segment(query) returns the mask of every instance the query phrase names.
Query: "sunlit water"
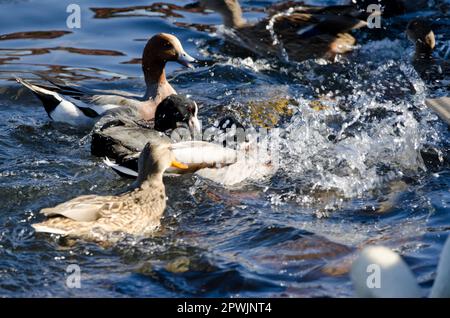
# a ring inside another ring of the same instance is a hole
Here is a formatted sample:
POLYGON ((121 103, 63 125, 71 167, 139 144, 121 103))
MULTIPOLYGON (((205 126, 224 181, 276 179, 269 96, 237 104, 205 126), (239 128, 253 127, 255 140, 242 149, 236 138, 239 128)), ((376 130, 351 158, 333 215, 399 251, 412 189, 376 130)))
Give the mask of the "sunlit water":
MULTIPOLYGON (((0 296, 146 296, 354 296, 348 273, 351 262, 360 248, 368 244, 383 244, 401 253, 416 275, 425 292, 432 284, 440 250, 450 230, 450 177, 448 149, 448 127, 423 105, 426 96, 448 95, 448 88, 442 83, 424 83, 409 63, 414 50, 400 30, 407 18, 398 18, 380 34, 359 32, 361 45, 355 53, 332 64, 321 61, 283 63, 255 57, 224 44, 220 37, 226 30, 217 26, 221 20, 216 14, 164 10, 149 6, 149 1, 133 1, 113 7, 130 9, 110 11, 110 1, 86 1, 82 3, 82 29, 66 29, 66 1, 3 1, 0 5, 0 285, 0 296), (188 53, 206 62, 196 70, 186 70, 172 64, 167 65, 171 81, 179 93, 188 94, 199 103, 202 122, 207 126, 225 114, 233 115, 246 126, 280 128, 278 170, 271 176, 226 188, 196 176, 165 179, 169 200, 162 227, 153 237, 138 241, 130 239, 110 248, 35 234, 29 224, 42 220, 39 210, 79 195, 90 193, 107 194, 123 188, 128 184, 89 153, 89 136, 72 128, 50 123, 40 103, 12 80, 14 75, 37 79, 40 73, 96 88, 119 88, 141 93, 144 88, 138 59, 147 38, 159 31, 177 34, 188 53), (82 289, 71 289, 66 286, 68 264, 78 264, 82 272, 82 289), (14 32, 65 31, 50 39, 38 39, 14 32)), ((243 1, 246 17, 255 20, 265 15, 258 10, 272 1, 243 1)), ((437 23, 436 37, 442 45, 449 42, 448 19, 442 18, 437 23)), ((170 1, 183 6, 188 1, 170 1)))

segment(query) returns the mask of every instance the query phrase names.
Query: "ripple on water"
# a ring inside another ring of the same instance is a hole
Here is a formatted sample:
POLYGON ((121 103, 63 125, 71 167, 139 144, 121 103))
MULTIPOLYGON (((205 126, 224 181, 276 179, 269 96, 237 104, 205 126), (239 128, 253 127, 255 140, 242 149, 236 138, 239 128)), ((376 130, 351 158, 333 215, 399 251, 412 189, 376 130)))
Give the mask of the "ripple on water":
MULTIPOLYGON (((353 54, 334 63, 318 60, 299 63, 286 63, 258 58, 219 39, 220 33, 206 34, 201 30, 213 30, 220 21, 219 16, 185 11, 175 6, 184 6, 184 1, 173 1, 176 5, 164 9, 153 3, 147 6, 148 12, 133 2, 122 8, 106 8, 93 4, 93 14, 80 31, 42 40, 43 33, 18 34, 19 30, 9 23, 4 50, 0 50, 0 263, 0 295, 9 297, 68 296, 94 297, 221 296, 354 296, 347 272, 359 249, 369 244, 383 244, 403 254, 424 288, 431 286, 439 252, 450 229, 448 127, 425 107, 424 100, 428 95, 443 95, 445 91, 422 81, 410 63, 412 48, 402 33, 390 32, 387 38, 363 42, 353 54), (90 156, 88 132, 79 132, 70 127, 50 123, 42 107, 29 92, 6 80, 15 74, 40 80, 30 72, 37 72, 100 89, 123 89, 140 94, 144 88, 139 62, 142 48, 149 34, 163 31, 177 33, 189 52, 205 61, 197 70, 182 70, 170 64, 167 73, 179 92, 191 95, 199 103, 201 119, 209 125, 223 115, 233 115, 246 126, 278 128, 282 131, 278 145, 279 167, 269 176, 230 187, 223 187, 197 176, 165 179, 169 202, 161 228, 150 238, 126 238, 115 246, 109 247, 34 233, 30 225, 43 219, 38 213, 40 209, 86 193, 106 194, 122 189, 129 184, 101 165, 101 160, 90 156), (82 289, 69 289, 66 282, 68 264, 79 264, 82 275, 82 289), (97 37, 100 28, 107 31, 106 36, 97 37), (68 39, 81 45, 66 45, 68 39), (108 32, 115 32, 113 41, 108 32)), ((56 10, 52 1, 40 1, 38 11, 32 2, 24 6, 7 1, 7 7, 22 6, 12 17, 28 24, 30 30, 58 30, 51 19, 37 29, 35 24, 40 12, 56 10)), ((444 19, 435 22, 438 42, 445 42, 447 30, 444 19)), ((401 30, 405 21, 399 18, 389 30, 401 30)))

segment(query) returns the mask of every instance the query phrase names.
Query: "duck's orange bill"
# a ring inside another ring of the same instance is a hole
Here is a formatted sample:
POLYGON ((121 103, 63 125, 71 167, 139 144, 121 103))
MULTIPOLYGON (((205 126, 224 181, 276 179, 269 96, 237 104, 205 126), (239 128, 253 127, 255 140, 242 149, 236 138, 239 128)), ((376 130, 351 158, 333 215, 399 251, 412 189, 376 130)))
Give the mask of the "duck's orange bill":
POLYGON ((181 169, 188 169, 188 166, 184 164, 174 160, 174 161, 171 162, 171 166, 174 167, 181 169))

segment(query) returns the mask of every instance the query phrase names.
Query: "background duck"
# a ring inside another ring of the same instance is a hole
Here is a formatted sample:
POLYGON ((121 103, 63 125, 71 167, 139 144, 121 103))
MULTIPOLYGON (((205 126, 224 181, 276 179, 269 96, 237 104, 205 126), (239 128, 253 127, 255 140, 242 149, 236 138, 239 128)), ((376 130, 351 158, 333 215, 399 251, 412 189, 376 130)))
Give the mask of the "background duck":
MULTIPOLYGON (((381 5, 382 9, 382 17, 390 17, 418 11, 423 10, 428 8, 430 1, 426 0, 363 0, 349 0, 349 5, 355 5, 358 9, 365 10, 371 4, 377 4, 381 5)), ((432 2, 436 6, 441 6, 443 2, 438 0, 432 2)))
POLYGON ((51 81, 53 88, 32 84, 17 77, 17 81, 29 89, 41 100, 48 115, 53 121, 64 122, 76 126, 92 126, 100 115, 111 109, 123 106, 135 107, 143 120, 150 120, 154 118, 157 106, 162 100, 176 92, 168 82, 165 75, 165 66, 168 61, 173 61, 187 67, 193 67, 190 63, 196 60, 185 52, 179 40, 171 34, 161 33, 154 36, 147 42, 142 55, 142 65, 146 86, 146 93, 141 97, 127 92, 117 91, 109 91, 89 90, 51 81))
MULTIPOLYGON (((382 246, 370 246, 363 249, 359 256, 353 263, 350 275, 357 295, 361 297, 377 297, 384 298, 393 297, 397 298, 402 297, 422 297, 422 292, 413 274, 405 262, 401 259, 399 255, 387 248, 382 246), (375 273, 372 270, 368 271, 369 267, 374 264, 379 266, 380 272, 380 284, 379 288, 369 288, 367 283, 369 274, 375 273)), ((429 297, 435 298, 439 297, 446 298, 450 297, 450 238, 447 239, 442 251, 437 269, 437 273, 429 297)))
POLYGON ((113 240, 112 232, 119 232, 134 235, 146 235, 152 232, 160 223, 160 219, 166 207, 166 197, 163 176, 164 171, 172 165, 182 169, 188 167, 176 161, 169 145, 152 145, 148 142, 139 156, 139 174, 135 183, 131 189, 122 194, 115 196, 84 195, 50 208, 42 209, 41 213, 50 218, 45 221, 32 225, 37 232, 51 233, 81 238, 94 241, 106 241, 113 240))
POLYGON ((200 0, 199 4, 205 8, 213 10, 221 14, 225 26, 234 29, 239 39, 238 44, 260 56, 272 56, 285 60, 300 61, 312 58, 322 58, 333 59, 338 54, 343 54, 352 50, 356 41, 354 37, 347 32, 366 26, 367 13, 357 11, 351 6, 341 6, 319 7, 301 5, 282 12, 278 12, 267 18, 262 20, 255 24, 249 24, 242 16, 242 11, 238 0, 200 0))

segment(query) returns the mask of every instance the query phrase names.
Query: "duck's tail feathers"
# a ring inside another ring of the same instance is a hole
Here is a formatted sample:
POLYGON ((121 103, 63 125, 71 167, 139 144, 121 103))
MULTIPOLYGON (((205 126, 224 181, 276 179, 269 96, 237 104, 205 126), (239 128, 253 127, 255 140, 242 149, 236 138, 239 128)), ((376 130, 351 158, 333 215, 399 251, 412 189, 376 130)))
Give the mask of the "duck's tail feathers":
POLYGON ((37 224, 33 224, 32 226, 38 234, 39 233, 45 233, 61 235, 67 235, 68 233, 68 232, 63 230, 50 227, 39 223, 37 224))
POLYGON ((51 118, 51 114, 56 107, 64 100, 58 93, 53 92, 49 90, 36 85, 32 84, 25 80, 18 77, 16 77, 16 81, 24 86, 30 90, 36 96, 40 99, 49 117, 51 118))
POLYGON ((121 176, 131 178, 137 178, 138 174, 137 172, 133 170, 126 167, 124 167, 118 164, 111 161, 110 160, 108 157, 105 157, 105 158, 103 161, 105 164, 121 176))

